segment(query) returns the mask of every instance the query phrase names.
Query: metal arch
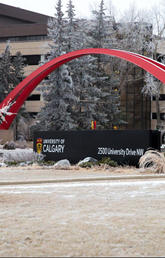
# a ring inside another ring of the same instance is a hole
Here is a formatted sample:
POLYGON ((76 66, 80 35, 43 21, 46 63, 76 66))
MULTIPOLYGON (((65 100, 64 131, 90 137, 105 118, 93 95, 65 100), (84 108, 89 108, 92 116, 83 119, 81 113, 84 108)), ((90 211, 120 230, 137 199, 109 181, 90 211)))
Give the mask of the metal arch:
POLYGON ((147 57, 131 52, 120 50, 113 49, 95 48, 91 48, 87 49, 77 50, 60 56, 46 63, 37 69, 28 76, 12 90, 4 100, 0 104, 0 108, 4 107, 9 103, 14 103, 10 107, 8 111, 14 114, 9 116, 6 114, 5 119, 0 125, 0 130, 7 130, 10 126, 17 113, 27 98, 37 85, 49 74, 57 68, 66 63, 76 58, 87 55, 96 54, 103 54, 112 56, 120 58, 130 62, 142 68, 150 73, 164 83, 165 83, 165 65, 147 57))

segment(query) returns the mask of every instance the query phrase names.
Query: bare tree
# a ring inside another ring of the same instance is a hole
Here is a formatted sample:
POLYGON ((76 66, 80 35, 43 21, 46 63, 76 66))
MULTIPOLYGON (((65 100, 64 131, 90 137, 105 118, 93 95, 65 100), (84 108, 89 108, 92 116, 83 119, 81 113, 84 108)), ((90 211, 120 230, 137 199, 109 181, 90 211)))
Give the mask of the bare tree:
MULTIPOLYGON (((165 63, 165 56, 159 49, 159 44, 163 39, 164 41, 165 31, 165 13, 164 15, 165 7, 165 2, 164 4, 163 0, 161 5, 154 5, 150 10, 150 15, 153 26, 153 30, 154 34, 153 35, 151 44, 152 52, 152 58, 155 60, 165 63)), ((143 93, 152 97, 155 97, 156 108, 156 112, 157 120, 156 129, 160 130, 163 128, 163 124, 161 120, 160 115, 161 113, 159 100, 160 96, 160 92, 163 86, 163 83, 158 80, 151 75, 150 74, 146 74, 145 81, 146 84, 142 90, 143 93)))
POLYGON ((147 73, 145 77, 145 85, 142 90, 142 92, 144 95, 148 95, 152 97, 155 97, 156 105, 157 122, 156 129, 161 129, 162 127, 162 125, 160 117, 160 107, 159 103, 160 91, 162 87, 162 83, 151 75, 152 74, 147 73))

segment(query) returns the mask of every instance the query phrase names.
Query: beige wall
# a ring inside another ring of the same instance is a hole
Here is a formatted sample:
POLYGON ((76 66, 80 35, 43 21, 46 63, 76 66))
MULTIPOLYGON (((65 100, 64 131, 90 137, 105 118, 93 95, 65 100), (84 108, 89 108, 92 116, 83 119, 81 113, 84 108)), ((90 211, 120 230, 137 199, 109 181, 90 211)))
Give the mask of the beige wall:
MULTIPOLYGON (((152 112, 156 112, 156 101, 152 101, 151 106, 151 108, 152 112)), ((160 109, 160 111, 164 109, 164 113, 165 111, 165 105, 164 101, 159 101, 160 109)))
POLYGON ((156 119, 153 120, 152 118, 151 123, 151 129, 154 130, 156 129, 156 119))
POLYGON ((42 101, 26 101, 25 103, 25 107, 28 112, 40 112, 41 108, 44 104, 44 102, 42 101))
POLYGON ((0 130, 0 138, 1 144, 3 144, 8 141, 14 140, 14 130, 11 128, 7 129, 9 130, 0 130))
POLYGON ((28 65, 30 66, 26 66, 24 69, 24 75, 27 76, 31 74, 32 72, 38 68, 39 68, 39 65, 28 65))
POLYGON ((157 53, 164 54, 165 54, 165 39, 160 39, 162 40, 158 40, 157 43, 157 53))
MULTIPOLYGON (((45 54, 47 53, 49 49, 49 45, 50 41, 46 40, 44 41, 30 41, 12 42, 10 43, 10 47, 11 55, 15 55, 16 53, 16 52, 20 51, 22 55, 36 55, 45 54)), ((4 52, 4 51, 6 47, 6 43, 0 43, 0 53, 4 52)))

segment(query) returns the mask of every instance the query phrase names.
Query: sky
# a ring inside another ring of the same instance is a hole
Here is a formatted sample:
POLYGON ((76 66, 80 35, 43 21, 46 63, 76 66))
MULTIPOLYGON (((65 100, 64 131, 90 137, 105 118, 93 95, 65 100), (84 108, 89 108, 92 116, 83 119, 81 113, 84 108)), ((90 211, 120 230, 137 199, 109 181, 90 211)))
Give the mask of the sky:
MULTIPOLYGON (((54 16, 56 3, 57 0, 0 0, 0 4, 1 3, 17 7, 47 15, 52 16, 54 16)), ((163 0, 104 0, 105 4, 105 5, 108 9, 110 2, 111 1, 117 12, 120 13, 129 7, 131 3, 135 2, 136 6, 139 8, 143 9, 147 9, 151 7, 152 5, 157 4, 163 0)), ((73 0, 73 2, 78 17, 90 18, 91 12, 100 2, 100 0, 73 0)), ((63 6, 66 6, 67 1, 69 0, 62 0, 63 6)))

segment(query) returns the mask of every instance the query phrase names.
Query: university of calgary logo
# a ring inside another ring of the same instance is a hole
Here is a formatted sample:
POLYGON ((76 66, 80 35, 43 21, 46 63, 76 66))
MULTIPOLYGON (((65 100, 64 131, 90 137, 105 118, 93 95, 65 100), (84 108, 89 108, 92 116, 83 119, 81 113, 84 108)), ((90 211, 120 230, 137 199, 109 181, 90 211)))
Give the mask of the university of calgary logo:
POLYGON ((41 154, 42 150, 43 142, 42 138, 38 138, 36 142, 37 153, 40 154, 41 154))

